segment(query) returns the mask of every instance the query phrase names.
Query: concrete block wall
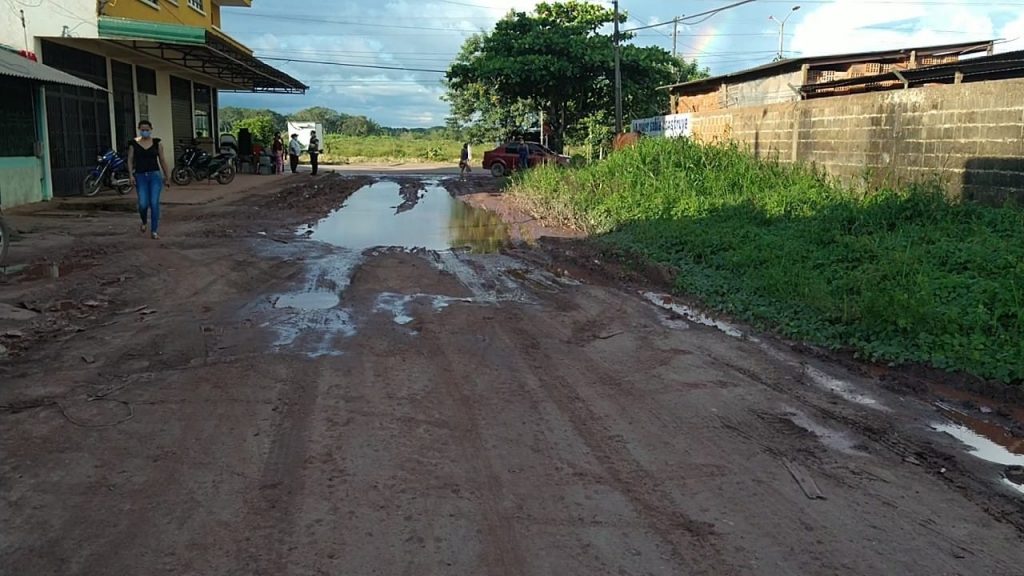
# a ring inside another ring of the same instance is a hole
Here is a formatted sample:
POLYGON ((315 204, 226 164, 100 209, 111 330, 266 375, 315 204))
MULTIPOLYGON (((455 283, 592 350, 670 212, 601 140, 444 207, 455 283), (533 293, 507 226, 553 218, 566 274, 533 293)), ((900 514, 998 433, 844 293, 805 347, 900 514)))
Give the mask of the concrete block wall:
POLYGON ((875 186, 898 185, 912 181, 940 181, 952 195, 989 202, 1001 202, 1012 196, 1024 203, 1024 78, 916 88, 816 99, 784 104, 738 108, 693 114, 693 135, 700 140, 732 139, 748 147, 757 157, 814 163, 847 181, 875 186))

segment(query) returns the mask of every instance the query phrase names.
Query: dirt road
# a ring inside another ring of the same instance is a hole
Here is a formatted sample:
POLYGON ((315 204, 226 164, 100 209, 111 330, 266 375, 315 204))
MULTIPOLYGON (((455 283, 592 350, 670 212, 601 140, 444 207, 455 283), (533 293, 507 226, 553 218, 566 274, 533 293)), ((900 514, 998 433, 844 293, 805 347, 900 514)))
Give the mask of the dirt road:
POLYGON ((1024 494, 1002 478, 1006 468, 967 453, 953 437, 932 428, 944 419, 927 397, 897 391, 740 326, 703 316, 645 286, 623 284, 595 272, 604 266, 573 245, 494 251, 509 227, 452 199, 439 185, 406 176, 351 193, 373 179, 298 176, 205 205, 172 207, 165 215, 161 242, 139 236, 131 212, 55 209, 11 218, 24 235, 13 251, 22 264, 0 282, 0 404, 1 494, 0 564, 5 574, 436 575, 612 574, 617 575, 1024 574, 1024 494))

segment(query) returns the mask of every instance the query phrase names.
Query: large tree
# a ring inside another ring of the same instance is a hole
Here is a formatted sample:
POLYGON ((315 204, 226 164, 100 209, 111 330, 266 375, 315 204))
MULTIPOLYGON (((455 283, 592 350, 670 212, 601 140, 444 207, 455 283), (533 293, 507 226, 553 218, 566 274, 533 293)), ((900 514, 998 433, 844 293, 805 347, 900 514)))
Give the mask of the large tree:
POLYGON ((322 124, 325 133, 339 133, 342 124, 348 115, 340 113, 332 109, 320 106, 315 106, 300 110, 288 116, 288 120, 303 122, 314 122, 322 124))
MULTIPOLYGON (((537 114, 542 110, 552 131, 552 146, 560 149, 566 133, 586 118, 614 111, 614 57, 612 36, 603 32, 614 19, 613 11, 602 6, 576 0, 560 3, 539 3, 533 13, 511 12, 497 23, 493 31, 473 36, 467 40, 446 74, 447 99, 452 105, 453 116, 460 122, 478 126, 497 137, 508 136, 510 125, 519 124, 519 130, 529 127, 523 123, 536 121, 523 113, 537 114)), ((695 64, 679 61, 662 48, 624 44, 621 53, 624 119, 647 116, 666 111, 668 99, 658 86, 686 80, 699 73, 695 64)), ((625 23, 626 15, 620 14, 620 21, 625 23)))
POLYGON ((243 120, 258 118, 268 118, 273 130, 282 132, 286 130, 286 120, 284 116, 278 113, 268 109, 255 109, 236 107, 224 107, 219 109, 218 115, 221 132, 235 133, 239 127, 238 123, 243 120))

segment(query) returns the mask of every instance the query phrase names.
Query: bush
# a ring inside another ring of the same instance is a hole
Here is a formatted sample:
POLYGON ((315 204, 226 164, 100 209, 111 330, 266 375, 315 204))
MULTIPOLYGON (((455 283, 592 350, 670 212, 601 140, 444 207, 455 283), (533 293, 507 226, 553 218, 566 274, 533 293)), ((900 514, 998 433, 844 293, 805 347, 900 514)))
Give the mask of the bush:
POLYGON ((866 358, 900 363, 914 361, 1009 382, 1024 380, 1024 212, 1012 207, 997 208, 951 201, 934 188, 916 187, 855 195, 811 168, 758 161, 735 146, 703 146, 683 140, 650 139, 613 155, 606 161, 574 170, 536 169, 515 180, 511 191, 537 214, 601 236, 599 241, 624 254, 636 254, 678 269, 676 291, 700 297, 708 306, 785 335, 836 348, 850 347, 866 358))

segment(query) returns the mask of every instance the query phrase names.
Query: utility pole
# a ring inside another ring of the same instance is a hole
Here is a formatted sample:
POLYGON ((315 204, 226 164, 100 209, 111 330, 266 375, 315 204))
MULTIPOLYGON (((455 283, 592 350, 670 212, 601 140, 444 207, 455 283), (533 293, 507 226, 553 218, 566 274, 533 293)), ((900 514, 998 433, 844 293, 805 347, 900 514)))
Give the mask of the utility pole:
POLYGON ((620 61, 619 17, 619 4, 618 0, 613 0, 614 14, 614 32, 613 41, 614 45, 615 102, 615 130, 616 134, 622 133, 623 124, 622 113, 622 95, 620 61))
POLYGON ((540 111, 540 135, 539 137, 541 145, 546 146, 545 137, 544 112, 542 108, 540 111))
POLYGON ((26 21, 25 17, 24 10, 19 10, 20 16, 20 21, 23 28, 23 34, 24 38, 25 50, 29 52, 35 51, 29 45, 26 21))
POLYGON ((679 17, 673 19, 672 45, 672 56, 675 57, 677 56, 677 43, 678 29, 679 17))
POLYGON ((779 26, 779 30, 778 51, 776 56, 776 60, 784 60, 784 33, 785 25, 789 18, 796 11, 800 9, 800 5, 795 5, 791 10, 781 21, 773 16, 769 16, 769 20, 776 22, 779 26))

